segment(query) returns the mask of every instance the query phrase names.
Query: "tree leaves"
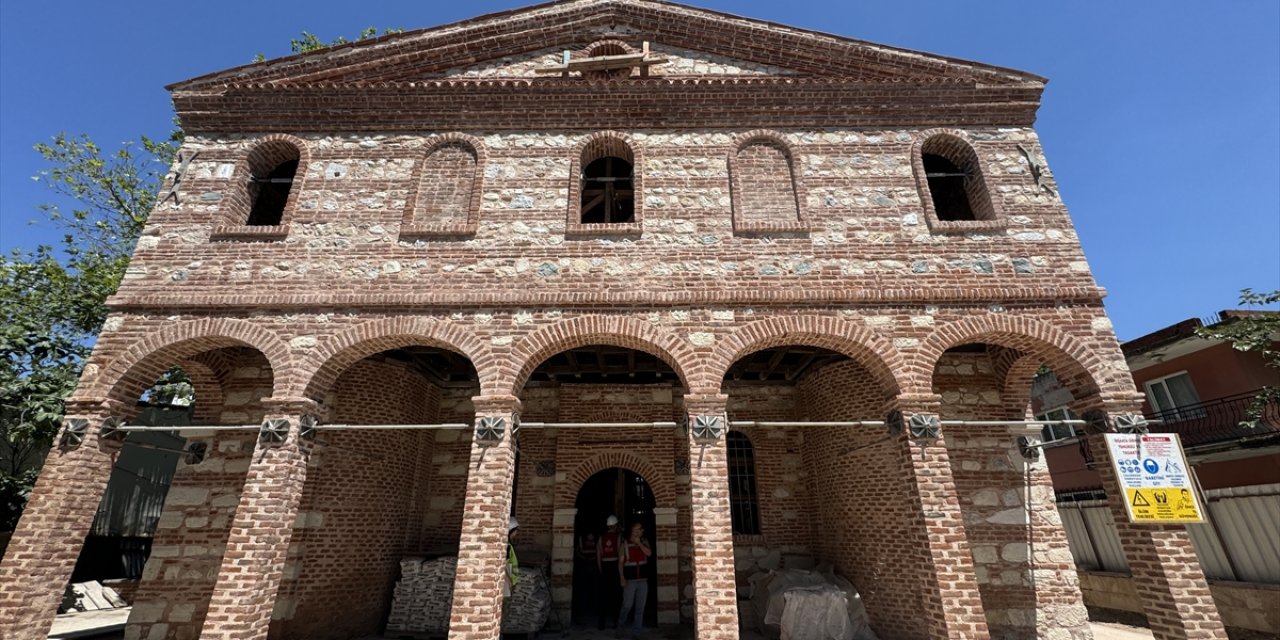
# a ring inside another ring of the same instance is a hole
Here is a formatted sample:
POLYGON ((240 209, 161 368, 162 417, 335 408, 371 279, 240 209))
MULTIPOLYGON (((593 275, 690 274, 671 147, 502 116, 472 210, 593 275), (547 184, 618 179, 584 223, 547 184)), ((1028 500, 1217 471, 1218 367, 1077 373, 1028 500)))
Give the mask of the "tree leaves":
MULTIPOLYGON (((1195 332, 1202 338, 1229 342, 1238 351, 1260 353, 1266 366, 1280 369, 1280 351, 1276 347, 1280 338, 1280 312, 1264 311, 1238 316, 1210 326, 1198 328, 1195 332)), ((1254 398, 1247 411, 1246 420, 1241 422, 1241 426, 1251 428, 1256 427, 1270 403, 1280 403, 1280 388, 1263 387, 1254 398)), ((1272 307, 1280 303, 1280 290, 1268 292, 1255 292, 1247 288, 1241 291, 1240 303, 1245 306, 1272 307)))
MULTIPOLYGON (((305 53, 352 42, 346 38, 341 36, 330 42, 326 43, 317 36, 309 32, 301 31, 299 38, 290 39, 290 49, 293 54, 305 53)), ((361 31, 357 37, 357 41, 393 34, 403 33, 404 29, 383 29, 380 35, 377 28, 370 26, 361 31)), ((262 62, 267 59, 265 54, 260 53, 255 56, 253 62, 262 62)))
POLYGON ((63 412, 63 401, 76 387, 86 357, 107 315, 105 300, 117 290, 136 244, 181 141, 180 131, 165 140, 142 139, 123 143, 117 150, 108 153, 86 135, 57 134, 50 142, 34 145, 48 167, 34 178, 69 205, 49 204, 40 207, 47 220, 64 233, 60 247, 42 246, 0 257, 0 530, 11 529, 34 479, 39 457, 51 444, 63 412))

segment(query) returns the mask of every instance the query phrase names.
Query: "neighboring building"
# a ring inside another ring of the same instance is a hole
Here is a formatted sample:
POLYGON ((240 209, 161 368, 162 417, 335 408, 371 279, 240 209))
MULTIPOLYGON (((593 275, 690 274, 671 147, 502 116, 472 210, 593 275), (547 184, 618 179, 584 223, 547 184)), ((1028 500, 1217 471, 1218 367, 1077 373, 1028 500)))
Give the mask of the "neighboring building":
MULTIPOLYGON (((1046 80, 1035 75, 649 0, 567 0, 217 72, 169 87, 186 136, 172 179, 150 218, 50 458, 0 569, 0 622, 15 639, 42 638, 109 476, 121 420, 162 371, 179 365, 195 383, 194 429, 182 435, 210 452, 199 464, 179 462, 127 629, 127 638, 362 638, 382 629, 403 556, 457 554, 450 638, 497 637, 508 513, 521 520, 521 558, 543 560, 562 617, 583 594, 573 592, 573 535, 610 512, 646 523, 654 541, 652 623, 693 626, 699 639, 738 637, 738 586, 758 567, 828 561, 858 588, 880 638, 1089 638, 1086 613, 1045 464, 1028 455, 1026 418, 1034 373, 1048 365, 1070 389, 1072 411, 1118 416, 1141 408, 1093 279, 1032 127, 1046 80)), ((1224 637, 1184 527, 1122 527, 1119 534, 1159 638, 1224 637)))
MULTIPOLYGON (((1242 426, 1255 397, 1263 387, 1280 387, 1280 371, 1267 365, 1262 353, 1237 351, 1228 342, 1199 338, 1195 332, 1203 323, 1192 318, 1121 345, 1137 387, 1145 392, 1144 412, 1152 421, 1152 432, 1178 433, 1208 506, 1208 523, 1188 527, 1224 623, 1231 627, 1280 635, 1280 610, 1275 605, 1280 596, 1280 404, 1269 403, 1254 427, 1242 426)), ((1079 441, 1067 436, 1060 445, 1050 444, 1046 451, 1058 500, 1081 579, 1085 602, 1090 607, 1142 613, 1142 603, 1128 577, 1130 567, 1116 535, 1113 515, 1105 499, 1096 459, 1091 463, 1079 441)), ((1032 403, 1038 415, 1061 418, 1072 398, 1052 374, 1038 377, 1032 403)), ((1256 312, 1222 311, 1215 323, 1230 323, 1256 312)))

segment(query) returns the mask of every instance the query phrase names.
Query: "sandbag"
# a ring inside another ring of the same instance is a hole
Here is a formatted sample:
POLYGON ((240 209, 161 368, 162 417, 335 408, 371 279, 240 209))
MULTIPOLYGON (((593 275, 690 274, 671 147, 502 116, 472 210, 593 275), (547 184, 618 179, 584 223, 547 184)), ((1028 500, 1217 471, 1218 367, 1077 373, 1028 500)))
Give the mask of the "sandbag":
POLYGON ((436 635, 444 635, 448 633, 457 557, 445 557, 429 561, 423 561, 417 558, 406 558, 401 563, 401 578, 394 588, 392 605, 387 624, 387 632, 406 632, 436 635))
POLYGON ((850 582, 835 573, 829 563, 821 563, 817 572, 793 569, 754 574, 748 580, 750 596, 749 605, 759 624, 760 631, 771 640, 878 640, 871 628, 863 601, 850 582))
POLYGON ((781 640, 853 640, 853 630, 849 619, 845 593, 831 584, 789 589, 783 595, 784 605, 779 625, 781 640))
POLYGON ((551 592, 542 573, 534 566, 521 565, 519 581, 515 585, 504 609, 501 627, 502 634, 531 634, 540 631, 549 619, 552 603, 551 592))

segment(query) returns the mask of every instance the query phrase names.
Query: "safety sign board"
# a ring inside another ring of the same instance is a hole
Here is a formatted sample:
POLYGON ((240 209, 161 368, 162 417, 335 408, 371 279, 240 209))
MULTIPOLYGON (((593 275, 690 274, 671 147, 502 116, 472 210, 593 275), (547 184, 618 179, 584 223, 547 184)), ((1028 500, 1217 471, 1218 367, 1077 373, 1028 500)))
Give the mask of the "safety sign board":
POLYGON ((1123 490, 1130 523, 1198 523, 1204 521, 1203 511, 1177 434, 1106 434, 1105 438, 1120 485, 1123 490))

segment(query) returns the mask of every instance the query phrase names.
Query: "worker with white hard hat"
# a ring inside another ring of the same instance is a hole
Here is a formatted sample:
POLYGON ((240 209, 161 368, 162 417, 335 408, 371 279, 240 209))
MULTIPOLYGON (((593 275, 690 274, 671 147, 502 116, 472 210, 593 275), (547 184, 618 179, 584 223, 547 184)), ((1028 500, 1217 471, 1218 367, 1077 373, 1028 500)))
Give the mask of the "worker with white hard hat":
POLYGON ((617 569, 621 539, 618 525, 619 521, 615 515, 609 515, 606 520, 606 532, 598 538, 596 555, 597 567, 602 577, 599 606, 597 610, 598 616, 598 627, 603 630, 607 625, 616 629, 622 593, 622 588, 618 581, 612 578, 617 569))

